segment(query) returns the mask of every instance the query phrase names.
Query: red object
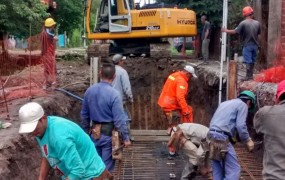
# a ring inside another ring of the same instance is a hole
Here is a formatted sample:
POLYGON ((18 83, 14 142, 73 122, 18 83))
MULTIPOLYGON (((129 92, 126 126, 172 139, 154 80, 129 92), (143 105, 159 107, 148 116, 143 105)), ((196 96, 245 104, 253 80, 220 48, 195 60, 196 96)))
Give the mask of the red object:
POLYGON ((265 82, 278 83, 284 80, 285 80, 285 67, 283 66, 276 66, 278 67, 273 67, 266 70, 263 70, 260 74, 256 75, 254 80, 258 82, 265 82))
POLYGON ((249 6, 247 6, 243 8, 243 16, 247 16, 253 13, 253 9, 249 6))
POLYGON ((277 89, 277 94, 276 92, 277 95, 278 100, 279 98, 285 91, 285 80, 284 80, 278 84, 277 89))
POLYGON ((53 36, 49 35, 44 28, 42 32, 42 61, 44 65, 44 72, 45 82, 47 86, 50 86, 56 82, 56 69, 55 50, 55 44, 53 36))
POLYGON ((188 78, 183 72, 179 71, 169 75, 165 83, 159 98, 158 102, 159 106, 165 110, 165 111, 180 110, 182 111, 182 114, 186 113, 190 113, 188 109, 188 104, 187 106, 186 98, 185 100, 188 90, 188 78))

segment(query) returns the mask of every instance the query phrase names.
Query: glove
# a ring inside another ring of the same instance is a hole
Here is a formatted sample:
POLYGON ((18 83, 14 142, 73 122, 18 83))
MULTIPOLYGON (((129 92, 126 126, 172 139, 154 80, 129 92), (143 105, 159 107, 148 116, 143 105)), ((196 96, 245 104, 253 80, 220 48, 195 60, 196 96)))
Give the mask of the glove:
POLYGON ((246 144, 249 151, 250 153, 254 148, 254 142, 250 139, 249 139, 246 144))

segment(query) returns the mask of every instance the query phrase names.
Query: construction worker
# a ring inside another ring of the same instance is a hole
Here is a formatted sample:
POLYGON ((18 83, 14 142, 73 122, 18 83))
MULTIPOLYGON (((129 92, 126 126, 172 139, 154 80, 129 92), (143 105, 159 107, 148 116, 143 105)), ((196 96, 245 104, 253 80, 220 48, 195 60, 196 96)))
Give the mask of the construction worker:
POLYGON ((285 141, 284 139, 285 135, 285 127, 284 129, 285 121, 285 116, 284 112, 285 108, 285 80, 284 80, 278 84, 276 94, 276 104, 272 106, 265 106, 258 111, 255 115, 254 120, 254 127, 257 133, 263 134, 264 145, 263 166, 263 170, 262 172, 264 180, 277 179, 284 179, 285 175, 285 166, 284 162, 285 152, 284 153, 285 141))
POLYGON ((202 54, 204 62, 204 63, 208 63, 209 57, 209 48, 210 40, 211 24, 207 20, 207 16, 205 15, 204 14, 201 18, 201 23, 203 24, 202 35, 201 33, 202 43, 202 54))
POLYGON ((248 111, 254 111, 256 99, 254 94, 250 91, 244 91, 239 94, 238 98, 226 101, 221 103, 218 107, 211 120, 210 125, 208 136, 210 143, 210 157, 212 160, 213 175, 213 179, 220 179, 239 180, 240 176, 240 166, 238 162, 237 156, 232 144, 234 145, 237 133, 242 142, 246 144, 249 151, 252 151, 254 147, 254 144, 249 135, 246 124, 246 120, 248 111))
POLYGON ((256 58, 259 45, 259 38, 258 36, 260 35, 261 31, 260 23, 252 18, 254 13, 253 9, 249 6, 247 6, 243 8, 243 15, 245 18, 235 29, 231 30, 229 30, 224 28, 220 31, 225 32, 231 34, 238 34, 242 37, 243 43, 243 48, 242 52, 243 56, 243 62, 245 63, 246 67, 246 76, 244 80, 249 80, 253 79, 253 73, 254 65, 256 58))
POLYGON ((124 142, 125 148, 131 144, 126 123, 127 117, 124 112, 122 99, 120 96, 118 91, 113 88, 111 84, 115 76, 115 66, 112 64, 103 64, 100 73, 102 81, 89 87, 85 93, 81 113, 81 120, 82 128, 88 133, 92 131, 91 138, 95 144, 98 153, 102 158, 108 170, 111 172, 113 171, 115 162, 112 158, 112 131, 116 128, 121 134, 124 142), (90 128, 90 121, 93 124, 90 128))
POLYGON ((116 74, 114 81, 113 79, 112 85, 120 94, 123 101, 123 105, 126 116, 128 117, 127 120, 128 129, 130 130, 130 126, 131 118, 129 111, 127 107, 127 103, 133 103, 133 98, 129 76, 127 72, 123 67, 124 63, 124 61, 126 57, 124 57, 120 54, 117 54, 113 56, 112 61, 114 63, 116 71, 115 76, 116 74))
POLYGON ((58 39, 58 38, 55 34, 55 28, 56 22, 51 18, 47 18, 44 24, 44 28, 42 32, 41 42, 42 46, 42 54, 41 52, 42 61, 44 65, 44 74, 45 80, 44 84, 43 89, 47 90, 51 90, 51 88, 54 88, 56 81, 56 66, 55 51, 56 47, 55 43, 58 39))
POLYGON ((186 180, 193 179, 197 175, 198 167, 202 174, 210 176, 210 168, 208 154, 208 150, 207 134, 209 130, 208 128, 202 125, 194 123, 183 123, 173 128, 172 135, 171 133, 171 138, 168 143, 168 146, 173 146, 177 150, 181 149, 184 153, 189 159, 186 164, 184 168, 181 176, 181 180, 186 180))
POLYGON ((39 180, 43 180, 47 178, 50 168, 54 169, 57 175, 61 176, 64 179, 83 179, 87 180, 91 179, 96 180, 102 178, 112 179, 111 175, 107 170, 102 160, 97 153, 93 143, 83 130, 76 124, 66 119, 55 116, 47 116, 44 111, 41 105, 35 102, 31 102, 22 106, 19 111, 20 126, 19 133, 30 133, 35 136, 41 150, 42 157, 39 175, 39 180))
MULTIPOLYGON (((188 82, 191 78, 192 77, 197 78, 195 71, 193 67, 189 65, 185 65, 183 70, 176 72, 173 73, 169 75, 163 87, 162 91, 158 100, 158 104, 163 110, 167 120, 168 120, 169 127, 167 131, 170 136, 171 132, 171 129, 178 124, 183 123, 188 123, 193 122, 193 116, 192 107, 187 104, 186 100, 186 96, 188 92, 188 82)), ((175 155, 175 151, 173 147, 169 146, 169 158, 171 159, 175 155)))

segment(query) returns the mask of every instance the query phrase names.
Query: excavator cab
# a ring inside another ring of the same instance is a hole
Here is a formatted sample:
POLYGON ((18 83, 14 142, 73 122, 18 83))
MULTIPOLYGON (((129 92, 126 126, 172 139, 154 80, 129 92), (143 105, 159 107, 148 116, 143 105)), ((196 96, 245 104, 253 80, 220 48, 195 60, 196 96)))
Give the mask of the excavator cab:
POLYGON ((131 30, 131 23, 130 6, 128 0, 102 0, 100 6, 98 13, 97 22, 96 26, 94 30, 95 33, 110 32, 110 33, 123 32, 130 32, 131 30))

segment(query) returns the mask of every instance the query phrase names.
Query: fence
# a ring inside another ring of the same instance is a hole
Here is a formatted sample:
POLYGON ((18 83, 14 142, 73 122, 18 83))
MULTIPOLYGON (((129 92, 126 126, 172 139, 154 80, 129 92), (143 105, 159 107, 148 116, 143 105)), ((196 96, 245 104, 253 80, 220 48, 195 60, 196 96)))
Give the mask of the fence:
POLYGON ((36 35, 32 36, 25 40, 18 39, 13 37, 11 38, 4 37, 4 40, 0 40, 0 109, 8 102, 15 99, 39 96, 42 96, 46 94, 45 88, 46 78, 44 74, 45 68, 43 61, 45 60, 49 60, 53 57, 43 58, 41 49, 46 46, 44 43, 42 47, 42 42, 46 42, 40 38, 42 38, 41 34, 36 35))

